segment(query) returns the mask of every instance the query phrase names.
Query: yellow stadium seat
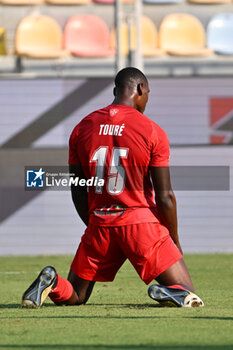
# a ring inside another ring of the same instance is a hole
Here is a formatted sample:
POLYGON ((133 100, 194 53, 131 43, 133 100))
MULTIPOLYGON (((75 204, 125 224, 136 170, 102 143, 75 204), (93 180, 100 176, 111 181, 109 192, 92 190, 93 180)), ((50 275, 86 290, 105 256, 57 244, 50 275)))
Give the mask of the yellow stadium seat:
POLYGON ((1 3, 7 5, 29 5, 40 4, 44 2, 44 0, 1 0, 1 3))
MULTIPOLYGON (((142 16, 141 21, 141 30, 142 52, 143 56, 159 56, 165 53, 164 51, 158 48, 158 37, 157 30, 154 24, 151 19, 146 16, 142 16)), ((122 23, 120 32, 121 38, 121 55, 128 55, 129 51, 129 31, 127 23, 122 23)), ((136 50, 136 28, 134 24, 131 29, 131 50, 136 50)), ((116 30, 114 27, 111 32, 111 45, 115 50, 116 46, 116 30)))
POLYGON ((202 25, 199 20, 195 17, 191 15, 181 13, 183 14, 172 14, 165 16, 160 26, 159 33, 159 46, 167 52, 168 54, 181 56, 204 55, 211 55, 213 51, 205 47, 206 38, 205 35, 205 31, 202 25))
POLYGON ((5 29, 0 27, 0 55, 5 55, 7 54, 6 45, 5 30, 5 29))
POLYGON ((92 1, 90 0, 46 0, 47 3, 58 5, 83 5, 88 4, 92 1))
MULTIPOLYGON (((115 3, 115 0, 94 0, 92 1, 96 3, 107 4, 111 4, 115 3)), ((132 3, 135 1, 133 0, 121 0, 122 3, 132 3)))
POLYGON ((48 16, 42 15, 32 15, 26 17, 22 19, 18 26, 16 31, 15 42, 15 49, 16 53, 20 56, 25 56, 37 58, 50 58, 63 57, 69 54, 67 51, 62 49, 62 32, 58 24, 55 20, 48 16))

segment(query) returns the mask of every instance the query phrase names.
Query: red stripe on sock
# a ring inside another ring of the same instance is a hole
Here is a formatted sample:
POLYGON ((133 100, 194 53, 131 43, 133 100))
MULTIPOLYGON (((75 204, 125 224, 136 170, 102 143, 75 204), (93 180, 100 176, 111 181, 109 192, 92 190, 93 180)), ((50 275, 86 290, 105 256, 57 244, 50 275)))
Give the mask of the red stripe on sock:
POLYGON ((57 274, 57 284, 56 286, 49 294, 50 299, 55 303, 62 302, 68 300, 72 296, 73 292, 73 287, 71 283, 66 279, 62 278, 57 274))
POLYGON ((167 286, 168 288, 172 288, 179 289, 186 290, 183 286, 179 285, 170 285, 172 286, 167 286))

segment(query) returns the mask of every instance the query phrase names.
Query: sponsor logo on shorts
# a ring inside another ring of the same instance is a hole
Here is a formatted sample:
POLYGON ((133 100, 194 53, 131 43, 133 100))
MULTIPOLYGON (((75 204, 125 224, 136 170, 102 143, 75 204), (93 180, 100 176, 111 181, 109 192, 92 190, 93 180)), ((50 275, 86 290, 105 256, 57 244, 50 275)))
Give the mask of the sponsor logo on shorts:
POLYGON ((112 216, 119 216, 125 213, 126 208, 116 205, 111 205, 111 207, 105 207, 99 208, 94 211, 94 214, 97 216, 107 216, 111 215, 112 216))

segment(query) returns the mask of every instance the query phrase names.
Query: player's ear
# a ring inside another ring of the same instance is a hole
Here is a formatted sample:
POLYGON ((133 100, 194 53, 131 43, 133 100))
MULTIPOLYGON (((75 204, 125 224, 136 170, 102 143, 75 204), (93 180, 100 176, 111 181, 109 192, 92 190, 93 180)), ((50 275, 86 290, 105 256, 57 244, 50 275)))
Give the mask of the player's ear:
POLYGON ((113 91, 113 95, 116 96, 116 87, 114 87, 113 91))
POLYGON ((138 84, 137 87, 137 91, 139 96, 143 95, 142 94, 142 84, 138 84))

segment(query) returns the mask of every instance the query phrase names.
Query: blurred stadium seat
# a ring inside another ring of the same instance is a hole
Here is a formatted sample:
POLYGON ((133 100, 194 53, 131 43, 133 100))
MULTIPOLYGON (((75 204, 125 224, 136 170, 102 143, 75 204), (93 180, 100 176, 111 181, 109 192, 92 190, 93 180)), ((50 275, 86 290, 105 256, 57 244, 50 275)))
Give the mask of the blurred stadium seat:
MULTIPOLYGON (((115 3, 115 0, 91 0, 96 3, 107 4, 111 4, 115 3)), ((130 3, 134 2, 134 0, 120 0, 124 3, 130 3)))
POLYGON ((233 13, 221 13, 212 17, 208 24, 207 29, 207 46, 214 51, 219 54, 226 55, 233 55, 233 13))
POLYGON ((7 54, 6 45, 5 30, 5 28, 0 27, 0 55, 5 55, 7 54))
POLYGON ((227 3, 231 3, 232 0, 187 0, 192 3, 203 4, 213 4, 217 3, 215 4, 220 3, 218 4, 224 3, 222 4, 227 3))
POLYGON ((46 0, 2 0, 0 1, 2 4, 9 5, 29 5, 40 4, 44 2, 46 0))
MULTIPOLYGON (((158 48, 158 35, 157 30, 152 20, 146 16, 142 16, 141 20, 142 42, 142 54, 145 56, 159 56, 165 53, 158 48)), ((127 23, 123 23, 121 27, 121 51, 122 55, 128 55, 129 51, 129 32, 127 23)), ((133 24, 132 29, 132 38, 131 49, 134 50, 136 49, 136 28, 133 24)), ((114 27, 111 32, 111 44, 114 49, 116 49, 116 30, 114 27)))
POLYGON ((112 4, 116 1, 114 0, 94 0, 92 1, 96 3, 107 4, 112 4))
POLYGON ((174 13, 175 14, 170 14, 164 17, 160 26, 159 31, 159 44, 160 48, 164 49, 168 54, 182 56, 186 56, 209 55, 213 53, 212 50, 205 47, 205 31, 202 25, 199 20, 195 17, 189 14, 182 13, 178 14, 174 13))
POLYGON ((88 4, 92 1, 90 0, 45 0, 46 2, 50 4, 61 5, 83 5, 88 4))
MULTIPOLYGON (((161 74, 168 75, 174 70, 181 74, 180 71, 191 72, 190 74, 215 74, 215 68, 221 72, 231 72, 232 58, 222 56, 233 53, 231 39, 226 33, 213 48, 218 37, 217 35, 211 36, 212 28, 208 29, 208 44, 206 44, 207 34, 202 25, 206 26, 214 14, 224 12, 233 12, 233 1, 229 4, 224 4, 224 0, 213 0, 223 2, 215 5, 208 4, 203 6, 186 2, 180 3, 184 0, 171 0, 181 2, 176 4, 166 5, 170 0, 144 0, 143 11, 152 21, 148 20, 146 26, 143 19, 142 28, 142 50, 144 67, 154 74, 160 74, 160 66, 165 70, 161 74), (193 21, 190 16, 184 25, 184 20, 176 21, 170 32, 163 29, 165 19, 176 12, 180 12, 179 18, 187 16, 186 12, 196 16, 195 30, 191 31, 189 27, 194 27, 193 21), (212 64, 206 64, 208 57, 212 64), (158 2, 158 6, 152 4, 153 1, 158 2), (220 54, 214 55, 213 50, 220 54), (179 60, 183 62, 182 69, 179 60), (157 29, 152 27, 157 24, 157 29), (178 21, 181 27, 179 31, 178 21), (186 56, 192 56, 187 59, 186 56)), ((108 44, 101 43, 95 38, 100 36, 103 43, 105 35, 97 34, 93 22, 91 26, 94 34, 90 34, 87 41, 82 28, 82 34, 72 35, 67 39, 62 35, 61 43, 55 51, 48 49, 47 40, 41 40, 39 45, 32 37, 32 32, 27 34, 26 47, 15 35, 18 24, 23 17, 33 13, 38 10, 48 14, 58 20, 63 26, 73 14, 87 13, 100 16, 110 29, 114 26, 114 0, 0 0, 0 3, 32 5, 30 6, 1 6, 2 19, 1 26, 5 28, 7 35, 6 40, 7 55, 1 58, 6 66, 12 67, 12 63, 7 65, 7 59, 11 57, 14 52, 21 56, 25 55, 33 57, 61 57, 66 54, 63 48, 69 45, 74 56, 87 57, 99 57, 99 60, 78 60, 73 57, 68 60, 33 60, 21 60, 23 69, 37 72, 40 75, 43 69, 46 74, 50 71, 54 74, 59 71, 63 71, 68 75, 74 68, 78 75, 80 71, 79 64, 88 68, 92 67, 94 72, 100 74, 99 67, 108 64, 111 71, 115 70, 114 59, 114 51, 116 47, 115 29, 112 29, 108 44), (100 59, 107 56, 113 59, 100 59), (78 5, 87 3, 86 7, 78 5), (103 4, 105 2, 109 2, 109 6, 103 4), (37 2, 40 6, 32 6, 37 2), (102 2, 103 5, 95 3, 102 2)), ((125 64, 135 64, 135 54, 129 55, 129 32, 126 24, 122 24, 121 33, 121 51, 124 56, 121 61, 125 64)), ((133 15, 133 4, 122 4, 123 16, 133 15)), ((131 50, 136 49, 136 29, 131 23, 131 50)), ((207 3, 212 0, 187 0, 188 1, 202 1, 207 3)), ((0 70, 4 71, 3 62, 0 70)), ((120 0, 124 3, 130 0, 120 0)))
POLYGON ((22 19, 17 28, 15 40, 15 49, 16 53, 20 56, 25 56, 37 58, 53 58, 67 56, 68 52, 62 49, 62 32, 57 22, 52 18, 48 16, 42 15, 32 15, 26 17, 22 19))
POLYGON ((109 30, 105 22, 99 17, 94 15, 88 14, 80 14, 70 17, 65 25, 64 34, 64 48, 72 54, 76 56, 89 57, 102 57, 113 56, 116 52, 110 48, 110 35, 109 30))
POLYGON ((143 0, 144 3, 151 4, 164 4, 175 3, 173 4, 178 3, 182 3, 186 1, 187 0, 143 0))

